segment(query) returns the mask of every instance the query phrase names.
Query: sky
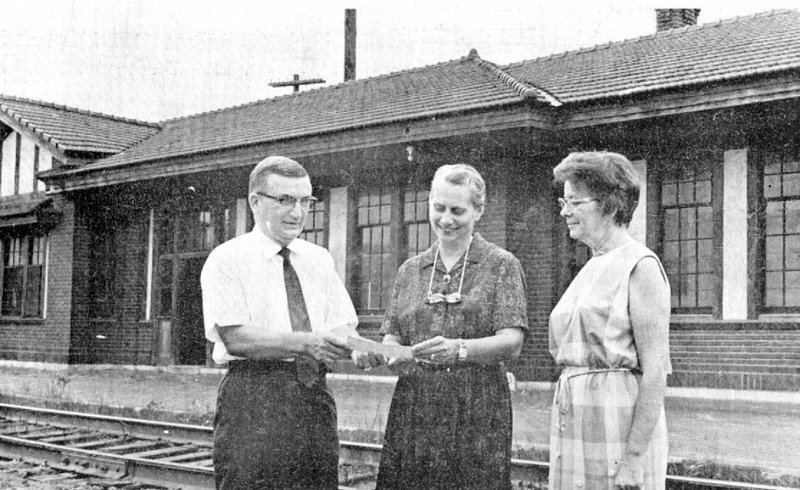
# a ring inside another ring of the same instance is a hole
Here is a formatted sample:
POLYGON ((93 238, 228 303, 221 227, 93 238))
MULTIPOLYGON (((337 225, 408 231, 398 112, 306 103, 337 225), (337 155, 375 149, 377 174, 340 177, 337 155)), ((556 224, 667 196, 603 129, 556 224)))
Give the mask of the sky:
MULTIPOLYGON (((269 83, 290 80, 295 73, 302 79, 323 78, 329 86, 343 82, 344 34, 344 8, 357 9, 356 77, 360 79, 465 57, 473 47, 483 59, 500 65, 655 33, 655 7, 700 7, 699 24, 780 8, 800 8, 799 0, 694 0, 692 5, 656 3, 650 0, 601 1, 571 0, 415 1, 398 2, 321 0, 39 0, 35 2, 0 0, 0 94, 34 99, 122 117, 155 122, 289 94, 292 87, 272 88, 269 83)), ((300 90, 309 90, 324 85, 311 85, 300 90)))

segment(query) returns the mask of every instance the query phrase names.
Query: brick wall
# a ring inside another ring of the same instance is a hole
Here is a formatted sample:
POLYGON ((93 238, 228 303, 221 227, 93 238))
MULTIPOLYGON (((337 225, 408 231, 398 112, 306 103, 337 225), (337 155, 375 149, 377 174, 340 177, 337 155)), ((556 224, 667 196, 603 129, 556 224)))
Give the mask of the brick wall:
POLYGON ((155 344, 155 330, 152 322, 145 322, 146 261, 149 220, 148 207, 125 206, 125 193, 119 193, 116 197, 100 196, 80 202, 78 213, 80 225, 76 230, 76 236, 82 236, 80 244, 76 243, 75 261, 82 264, 81 272, 76 271, 74 284, 73 341, 71 346, 73 363, 110 364, 152 364, 155 344), (113 288, 115 301, 112 318, 92 318, 92 307, 89 295, 89 272, 92 266, 88 261, 88 247, 92 227, 113 226, 115 231, 113 235, 115 259, 113 288), (113 210, 107 217, 90 225, 88 218, 102 205, 113 210))
POLYGON ((526 285, 529 331, 519 360, 511 366, 519 380, 550 381, 554 375, 553 364, 547 349, 548 339, 548 321, 554 298, 555 270, 553 195, 551 165, 547 159, 523 153, 509 166, 509 194, 514 197, 509 200, 509 212, 507 224, 509 231, 509 249, 521 262, 526 275, 526 285))
POLYGON ((71 283, 73 267, 72 255, 73 251, 74 205, 60 196, 53 196, 53 206, 62 212, 62 219, 48 234, 47 294, 46 319, 29 319, 17 321, 3 321, 0 325, 0 358, 25 361, 65 363, 68 359, 70 331, 71 297, 71 283))
POLYGON ((800 390, 800 333, 793 324, 761 325, 728 323, 703 326, 672 324, 670 334, 670 345, 673 373, 668 380, 669 386, 767 390, 800 390))

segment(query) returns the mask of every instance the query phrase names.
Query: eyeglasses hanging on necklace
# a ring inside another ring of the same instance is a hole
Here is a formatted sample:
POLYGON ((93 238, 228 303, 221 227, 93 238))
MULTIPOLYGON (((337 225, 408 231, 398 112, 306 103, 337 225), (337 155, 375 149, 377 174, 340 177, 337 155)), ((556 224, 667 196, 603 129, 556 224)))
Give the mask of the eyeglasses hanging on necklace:
MULTIPOLYGON (((439 250, 438 245, 436 250, 429 284, 429 289, 425 301, 426 304, 436 304, 440 303, 455 304, 460 303, 462 299, 461 293, 463 285, 467 260, 472 241, 472 237, 470 237, 470 241, 464 257, 464 261, 462 265, 461 277, 458 291, 446 295, 442 293, 433 293, 432 288, 433 280, 436 268, 436 264, 438 260, 439 250)), ((449 273, 444 276, 449 278, 449 273)))

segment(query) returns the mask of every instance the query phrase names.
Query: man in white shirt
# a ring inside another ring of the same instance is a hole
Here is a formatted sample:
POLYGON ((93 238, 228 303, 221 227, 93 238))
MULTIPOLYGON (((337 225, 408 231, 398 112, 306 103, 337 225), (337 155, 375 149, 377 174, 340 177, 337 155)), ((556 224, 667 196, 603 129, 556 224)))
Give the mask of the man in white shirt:
POLYGON ((255 219, 254 230, 218 246, 208 257, 201 276, 206 337, 214 343, 213 359, 219 364, 228 364, 228 372, 221 384, 218 396, 214 438, 214 463, 217 489, 266 489, 271 488, 334 489, 338 487, 338 440, 335 403, 325 382, 325 367, 351 354, 342 332, 346 327, 355 328, 358 318, 346 290, 335 270, 332 258, 326 249, 297 238, 302 231, 309 210, 315 201, 309 176, 299 163, 286 157, 267 157, 251 171, 248 200, 255 219), (301 292, 300 307, 304 320, 297 321, 297 300, 292 288, 298 279, 301 292), (286 266, 294 269, 294 278, 287 276, 286 266))

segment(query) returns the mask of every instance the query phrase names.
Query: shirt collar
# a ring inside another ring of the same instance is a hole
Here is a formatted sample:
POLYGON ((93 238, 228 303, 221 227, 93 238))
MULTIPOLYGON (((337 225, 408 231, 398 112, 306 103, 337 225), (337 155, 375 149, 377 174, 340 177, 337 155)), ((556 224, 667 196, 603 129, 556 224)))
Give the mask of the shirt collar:
MULTIPOLYGON (((487 249, 488 243, 478 232, 473 234, 473 240, 469 249, 468 262, 473 263, 477 263, 481 262, 487 249)), ((420 267, 424 269, 433 265, 433 261, 435 256, 438 245, 438 239, 426 251, 421 254, 420 267)))
MULTIPOLYGON (((256 225, 250 233, 251 236, 254 241, 256 246, 261 250, 269 257, 275 256, 284 247, 276 241, 262 232, 256 225)), ((303 239, 295 239, 286 246, 291 252, 302 255, 305 250, 303 239)))

